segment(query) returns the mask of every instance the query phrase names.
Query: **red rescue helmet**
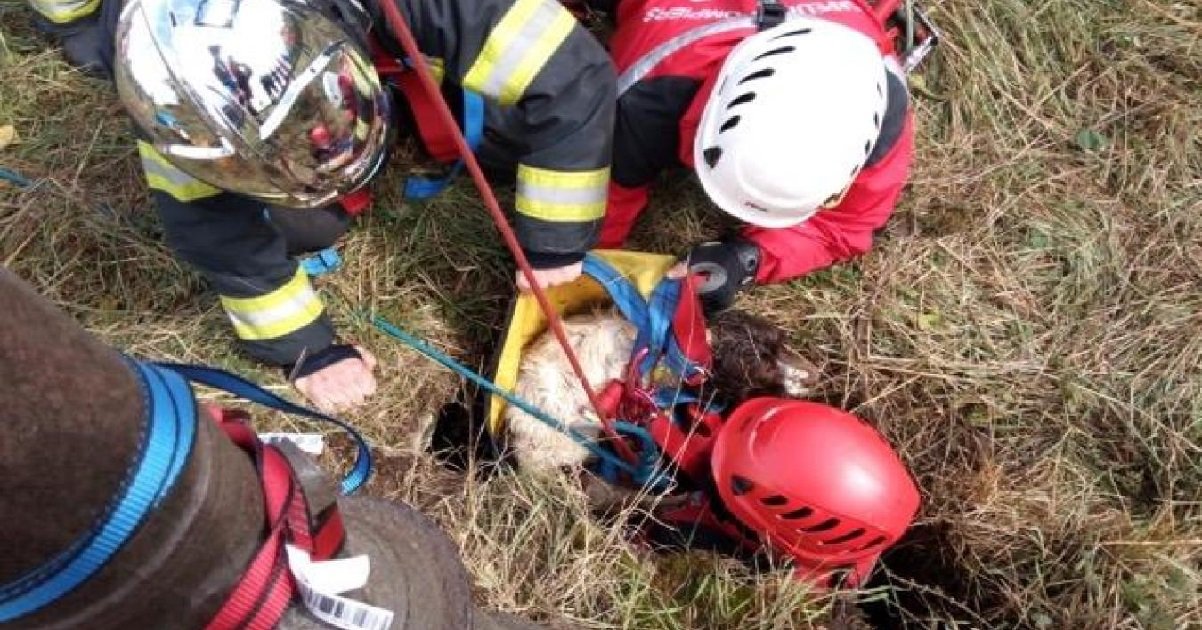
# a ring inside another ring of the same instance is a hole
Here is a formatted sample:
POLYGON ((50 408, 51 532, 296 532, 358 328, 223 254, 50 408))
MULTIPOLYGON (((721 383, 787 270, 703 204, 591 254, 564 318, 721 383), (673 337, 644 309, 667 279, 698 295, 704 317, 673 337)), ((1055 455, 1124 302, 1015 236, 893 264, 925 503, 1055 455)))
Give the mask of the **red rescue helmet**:
POLYGON ((722 502, 737 519, 754 531, 769 548, 793 558, 799 576, 829 586, 836 575, 845 572, 843 583, 853 587, 864 583, 881 552, 897 541, 915 517, 920 501, 916 484, 894 450, 876 430, 857 417, 835 408, 812 402, 771 398, 754 398, 743 403, 731 414, 716 437, 712 459, 714 477, 722 502))

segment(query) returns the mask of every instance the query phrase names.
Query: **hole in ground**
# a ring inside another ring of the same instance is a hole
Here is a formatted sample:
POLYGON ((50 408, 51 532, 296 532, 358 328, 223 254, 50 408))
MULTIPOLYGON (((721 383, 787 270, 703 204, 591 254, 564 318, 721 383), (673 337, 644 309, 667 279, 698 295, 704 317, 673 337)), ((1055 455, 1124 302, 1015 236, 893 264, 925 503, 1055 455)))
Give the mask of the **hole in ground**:
POLYGON ((890 596, 859 602, 858 606, 868 621, 878 628, 929 627, 930 622, 938 622, 939 627, 974 627, 982 622, 972 611, 995 609, 1001 602, 999 596, 972 591, 970 570, 958 564, 952 554, 950 527, 943 523, 916 526, 881 558, 884 566, 878 568, 864 588, 868 590, 883 587, 893 587, 890 596))
POLYGON ((428 450, 441 465, 458 472, 466 472, 474 462, 482 473, 487 476, 496 471, 499 464, 504 464, 498 445, 487 430, 484 397, 474 385, 464 384, 457 392, 455 399, 444 404, 439 410, 428 450))

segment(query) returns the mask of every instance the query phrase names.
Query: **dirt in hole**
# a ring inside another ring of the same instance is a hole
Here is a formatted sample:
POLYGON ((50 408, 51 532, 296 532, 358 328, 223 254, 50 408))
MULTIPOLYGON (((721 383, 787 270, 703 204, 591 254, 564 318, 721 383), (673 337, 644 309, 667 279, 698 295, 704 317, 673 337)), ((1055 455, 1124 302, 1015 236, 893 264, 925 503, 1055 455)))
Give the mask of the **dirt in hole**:
POLYGON ((916 525, 893 547, 883 555, 880 565, 865 586, 865 590, 892 587, 890 595, 859 602, 858 606, 864 618, 877 628, 928 627, 933 623, 943 626, 981 627, 983 620, 974 611, 995 608, 988 594, 974 593, 967 569, 957 563, 952 553, 950 526, 945 523, 916 525))

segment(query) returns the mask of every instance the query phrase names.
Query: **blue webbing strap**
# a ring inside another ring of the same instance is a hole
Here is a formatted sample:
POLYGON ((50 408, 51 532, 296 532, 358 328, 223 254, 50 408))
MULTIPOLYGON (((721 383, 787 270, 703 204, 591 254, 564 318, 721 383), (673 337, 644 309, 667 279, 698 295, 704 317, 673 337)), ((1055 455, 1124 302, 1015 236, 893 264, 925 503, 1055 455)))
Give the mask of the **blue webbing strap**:
POLYGON ((350 424, 332 417, 290 402, 240 377, 220 369, 193 365, 166 363, 157 363, 161 367, 175 372, 189 380, 222 390, 255 403, 280 411, 333 424, 344 430, 356 444, 357 454, 352 468, 344 477, 341 483, 341 490, 344 495, 351 495, 362 486, 371 475, 373 464, 371 451, 365 440, 350 424))
MULTIPOLYGON (((639 444, 638 452, 639 462, 634 472, 625 470, 636 485, 659 493, 666 493, 672 489, 672 476, 659 466, 660 452, 658 446, 649 432, 641 426, 626 421, 615 421, 612 426, 617 435, 636 439, 639 444)), ((614 466, 609 459, 598 459, 591 468, 592 472, 613 485, 621 485, 623 481, 620 475, 623 471, 614 466)))
MULTIPOLYGON (((464 137, 470 149, 475 153, 483 137, 485 104, 483 98, 477 93, 464 89, 463 94, 464 113, 463 127, 464 137)), ((445 176, 438 178, 411 176, 405 182, 404 197, 416 200, 428 199, 440 193, 448 187, 455 177, 459 175, 464 166, 462 159, 455 162, 445 176)))
POLYGON ((640 368, 641 374, 645 377, 662 358, 673 373, 683 378, 691 377, 694 372, 702 369, 683 353, 671 332, 671 326, 680 297, 682 281, 666 278, 660 281, 652 292, 650 303, 646 302, 632 282, 597 255, 589 252, 584 259, 583 273, 592 278, 604 288, 621 314, 635 326, 638 332, 634 346, 635 353, 646 347, 649 351, 640 368))
POLYGON ((195 438, 197 415, 191 388, 180 375, 153 365, 127 359, 137 379, 144 398, 146 417, 138 452, 118 490, 92 528, 56 557, 10 583, 0 586, 0 624, 37 611, 69 593, 100 570, 140 527, 146 518, 173 487, 190 455, 195 438))
POLYGON ((338 270, 342 264, 341 258, 337 251, 336 247, 331 246, 312 254, 304 258, 299 261, 300 266, 309 277, 314 278, 320 277, 338 270))

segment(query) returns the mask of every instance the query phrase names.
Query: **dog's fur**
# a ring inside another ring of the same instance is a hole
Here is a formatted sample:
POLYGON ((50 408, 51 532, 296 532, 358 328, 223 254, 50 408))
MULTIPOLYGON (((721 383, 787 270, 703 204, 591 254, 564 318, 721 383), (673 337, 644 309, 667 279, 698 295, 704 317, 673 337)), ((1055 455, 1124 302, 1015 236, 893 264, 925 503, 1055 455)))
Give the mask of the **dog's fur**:
MULTIPOLYGON (((710 319, 708 331, 714 359, 712 376, 707 381, 706 393, 729 406, 755 396, 801 397, 816 378, 815 368, 786 346, 785 332, 765 320, 733 309, 710 319)), ((592 438, 600 434, 600 423, 555 336, 547 331, 530 343, 524 351, 515 388, 516 394, 586 436, 592 438)), ((591 384, 599 389, 611 380, 623 378, 638 330, 614 310, 601 310, 564 318, 564 330, 591 384)), ((537 475, 557 474, 576 470, 585 465, 590 453, 571 438, 511 405, 506 412, 507 441, 520 469, 537 475)))

